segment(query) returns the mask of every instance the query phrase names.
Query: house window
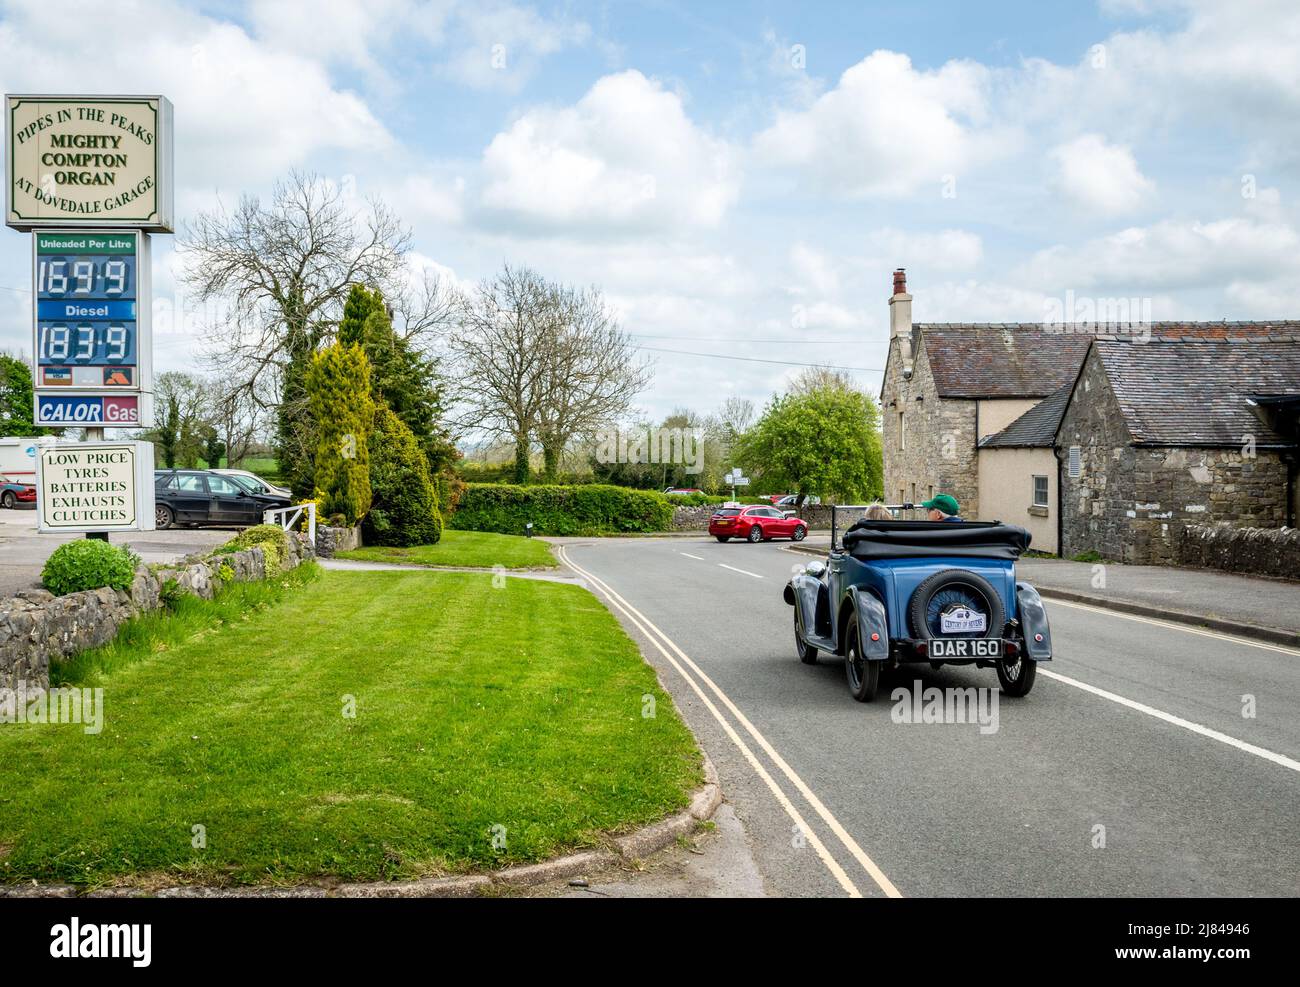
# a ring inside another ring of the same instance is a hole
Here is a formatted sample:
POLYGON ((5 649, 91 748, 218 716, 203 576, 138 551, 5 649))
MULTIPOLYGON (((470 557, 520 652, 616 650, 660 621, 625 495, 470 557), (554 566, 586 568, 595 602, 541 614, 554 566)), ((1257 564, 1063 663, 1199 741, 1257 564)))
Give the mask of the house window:
POLYGON ((1034 475, 1032 478, 1032 503, 1034 507, 1039 507, 1046 508, 1048 505, 1049 487, 1048 482, 1048 477, 1044 475, 1034 475))
POLYGON ((1067 470, 1069 478, 1079 478, 1081 474, 1081 446, 1070 446, 1068 450, 1068 465, 1067 470))
POLYGON ((898 447, 900 451, 905 451, 906 447, 905 440, 905 423, 904 412, 900 411, 898 415, 899 425, 899 438, 898 447))

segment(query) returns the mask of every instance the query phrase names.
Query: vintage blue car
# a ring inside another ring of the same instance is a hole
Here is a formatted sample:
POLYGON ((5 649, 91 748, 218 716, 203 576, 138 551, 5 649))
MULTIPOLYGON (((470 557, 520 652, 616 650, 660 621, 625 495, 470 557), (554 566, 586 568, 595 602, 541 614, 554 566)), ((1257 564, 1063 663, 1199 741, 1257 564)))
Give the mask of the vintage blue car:
POLYGON ((1033 587, 1016 579, 1015 562, 1031 541, 1025 528, 994 522, 863 520, 855 522, 844 534, 842 546, 833 547, 826 562, 814 561, 791 579, 784 591, 785 601, 794 607, 794 634, 798 657, 806 664, 816 663, 818 651, 844 657, 850 693, 864 703, 875 697, 882 668, 908 663, 956 664, 995 668, 1004 694, 1024 697, 1033 686, 1038 662, 1052 659, 1052 646, 1048 620, 1041 598, 1033 587))

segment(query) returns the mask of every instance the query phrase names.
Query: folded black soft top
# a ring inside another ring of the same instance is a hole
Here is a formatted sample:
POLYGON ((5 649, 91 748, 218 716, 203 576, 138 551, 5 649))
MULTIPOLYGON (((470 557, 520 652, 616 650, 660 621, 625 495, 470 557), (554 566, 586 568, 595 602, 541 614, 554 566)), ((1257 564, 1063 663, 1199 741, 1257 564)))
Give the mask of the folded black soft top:
POLYGON ((853 524, 843 535, 843 549, 857 559, 872 559, 941 556, 972 557, 1015 560, 1029 547, 1032 535, 1025 528, 998 522, 902 521, 880 521, 863 518, 853 524))

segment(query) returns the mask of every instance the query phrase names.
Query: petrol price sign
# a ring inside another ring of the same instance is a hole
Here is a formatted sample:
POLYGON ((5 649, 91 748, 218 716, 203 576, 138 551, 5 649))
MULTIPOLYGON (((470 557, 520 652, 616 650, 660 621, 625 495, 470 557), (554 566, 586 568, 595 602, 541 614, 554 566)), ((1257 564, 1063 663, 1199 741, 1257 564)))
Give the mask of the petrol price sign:
POLYGON ((151 390, 151 348, 148 343, 148 238, 135 231, 37 231, 34 236, 35 309, 33 350, 35 354, 34 382, 37 393, 37 424, 55 425, 100 417, 108 425, 112 410, 129 403, 134 411, 140 402, 124 398, 151 390), (104 394, 124 395, 123 401, 105 402, 104 394))

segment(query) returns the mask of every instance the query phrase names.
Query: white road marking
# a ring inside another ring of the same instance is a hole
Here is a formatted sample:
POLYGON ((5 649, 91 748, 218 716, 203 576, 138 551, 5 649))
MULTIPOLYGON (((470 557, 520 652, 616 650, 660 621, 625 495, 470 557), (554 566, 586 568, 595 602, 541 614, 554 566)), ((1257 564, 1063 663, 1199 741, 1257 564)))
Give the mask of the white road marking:
POLYGON ((1213 729, 1058 673, 1046 670, 1040 664, 1039 673, 1053 679, 1197 734, 1212 739, 1300 773, 1300 762, 1288 757, 1240 740, 1213 729))
POLYGON ((1070 601, 1044 596, 1044 600, 1055 606, 1064 606, 1133 621, 1141 622, 1196 635, 1215 638, 1233 643, 1300 657, 1300 650, 1276 644, 1259 641, 1208 629, 1195 627, 1184 623, 1171 621, 1070 601))
POLYGON ((623 613, 631 623, 647 637, 694 691, 758 775, 767 785, 778 802, 806 837, 823 863, 850 897, 862 898, 861 892, 830 853, 785 793, 692 677, 665 649, 654 633, 633 616, 630 605, 624 606, 625 602, 605 584, 569 559, 562 546, 557 551, 562 561, 598 587, 615 607, 623 613))
POLYGON ((762 575, 754 573, 722 563, 718 563, 720 567, 756 578, 764 578, 762 575))
POLYGON ((817 851, 822 861, 852 897, 860 897, 861 893, 816 838, 815 833, 802 821, 802 817, 730 725, 695 682, 664 648, 664 643, 682 659, 711 690, 798 791, 887 897, 902 898, 901 893, 790 766, 708 675, 675 644, 667 635, 599 578, 572 562, 562 546, 558 551, 564 563, 596 585, 617 608, 654 643, 656 647, 689 684, 774 794, 817 851))
POLYGON ((678 553, 688 558, 697 560, 704 561, 703 557, 697 556, 689 553, 683 552, 678 553))

